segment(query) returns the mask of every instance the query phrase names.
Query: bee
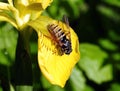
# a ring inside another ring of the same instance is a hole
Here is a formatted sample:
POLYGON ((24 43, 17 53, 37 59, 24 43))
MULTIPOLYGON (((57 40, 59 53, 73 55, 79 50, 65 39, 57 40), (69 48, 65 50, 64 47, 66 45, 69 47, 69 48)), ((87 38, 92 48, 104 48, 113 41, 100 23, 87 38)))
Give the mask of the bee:
MULTIPOLYGON (((67 34, 71 33, 70 32, 66 34, 65 33, 62 29, 61 27, 60 29, 60 26, 56 24, 49 24, 47 28, 48 28, 48 30, 52 36, 53 38, 56 42, 60 48, 63 54, 64 53, 68 55, 72 52, 71 42, 70 39, 67 38, 67 34)), ((68 21, 67 20, 67 22, 68 22, 68 21)))

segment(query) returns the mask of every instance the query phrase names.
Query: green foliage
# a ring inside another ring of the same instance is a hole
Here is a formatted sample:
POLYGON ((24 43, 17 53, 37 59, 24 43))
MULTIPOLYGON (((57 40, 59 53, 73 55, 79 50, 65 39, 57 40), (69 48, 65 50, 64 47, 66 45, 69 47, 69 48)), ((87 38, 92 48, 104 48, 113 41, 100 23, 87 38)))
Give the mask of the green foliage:
POLYGON ((73 90, 71 91, 78 91, 78 89, 81 91, 83 91, 84 90, 86 85, 85 84, 86 80, 84 76, 83 75, 82 71, 81 71, 76 67, 75 67, 72 72, 70 79, 70 82, 72 86, 73 90))
POLYGON ((114 83, 112 84, 110 89, 107 90, 109 91, 120 91, 120 84, 118 83, 114 83))
POLYGON ((113 11, 115 10, 110 7, 108 7, 101 5, 100 6, 99 5, 97 9, 102 13, 100 14, 102 14, 108 17, 109 18, 114 19, 112 20, 119 21, 120 19, 119 14, 115 11, 113 11))
POLYGON ((87 85, 86 86, 83 91, 93 91, 95 90, 91 87, 87 85))
POLYGON ((16 87, 16 91, 33 91, 32 88, 33 90, 32 86, 28 86, 22 85, 24 86, 18 86, 16 87))
POLYGON ((109 65, 105 65, 102 67, 104 61, 105 61, 104 59, 108 57, 107 53, 106 53, 99 48, 98 46, 90 44, 81 44, 80 47, 81 56, 81 60, 79 61, 79 65, 85 72, 89 79, 94 81, 99 84, 100 84, 107 81, 112 80, 112 67, 109 63, 109 65))
POLYGON ((15 58, 15 52, 17 40, 17 35, 13 28, 10 24, 6 24, 2 26, 1 25, 0 34, 0 64, 4 65, 9 66, 14 62, 15 58))
POLYGON ((82 5, 84 4, 84 0, 64 0, 58 1, 60 0, 54 0, 54 1, 51 5, 47 10, 47 14, 54 18, 62 20, 61 19, 61 18, 64 14, 65 15, 71 16, 75 18, 79 17, 80 13, 80 11, 81 7, 85 7, 82 5))
POLYGON ((116 53, 114 54, 113 54, 112 58, 113 56, 113 60, 114 58, 116 61, 120 61, 120 53, 116 53))
POLYGON ((40 76, 42 77, 40 78, 42 83, 43 88, 47 91, 66 91, 64 89, 54 85, 51 85, 48 81, 44 76, 40 76))
POLYGON ((120 41, 120 37, 118 32, 118 34, 113 30, 109 30, 109 34, 108 35, 110 36, 111 40, 116 41, 114 42, 120 41))
POLYGON ((102 47, 108 50, 114 51, 118 50, 118 46, 113 43, 109 40, 105 39, 100 39, 99 42, 102 47))
POLYGON ((0 87, 0 91, 3 91, 2 87, 0 87))
POLYGON ((119 7, 120 7, 120 0, 102 0, 104 1, 111 5, 113 5, 119 7))

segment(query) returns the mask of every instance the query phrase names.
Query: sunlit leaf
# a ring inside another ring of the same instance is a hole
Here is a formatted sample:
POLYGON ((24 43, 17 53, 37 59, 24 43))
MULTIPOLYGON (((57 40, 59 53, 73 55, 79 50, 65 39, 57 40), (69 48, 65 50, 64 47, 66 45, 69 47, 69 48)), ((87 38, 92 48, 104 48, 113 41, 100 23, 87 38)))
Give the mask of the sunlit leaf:
POLYGON ((79 66, 84 70, 87 76, 90 80, 92 80, 97 83, 100 84, 103 82, 104 82, 108 81, 112 79, 112 66, 110 65, 104 65, 102 68, 103 63, 108 56, 107 53, 100 49, 98 46, 90 44, 85 43, 80 45, 81 59, 79 62, 79 66))
POLYGON ((78 91, 78 89, 81 91, 83 91, 85 88, 85 81, 86 81, 81 71, 82 70, 80 70, 76 67, 75 67, 72 72, 72 73, 70 77, 70 82, 72 86, 73 90, 74 91, 78 91))
POLYGON ((93 88, 87 85, 86 85, 83 91, 95 91, 93 88))
POLYGON ((19 85, 21 86, 16 86, 16 91, 33 91, 33 87, 31 86, 23 85, 19 85))
POLYGON ((106 65, 102 67, 103 68, 99 70, 99 77, 101 81, 102 82, 106 82, 110 80, 112 80, 113 76, 112 78, 112 65, 106 65))
POLYGON ((41 79, 40 77, 42 84, 42 86, 46 89, 50 88, 52 86, 48 80, 43 76, 41 76, 41 79))
POLYGON ((10 84, 10 91, 15 91, 15 90, 12 84, 10 84))

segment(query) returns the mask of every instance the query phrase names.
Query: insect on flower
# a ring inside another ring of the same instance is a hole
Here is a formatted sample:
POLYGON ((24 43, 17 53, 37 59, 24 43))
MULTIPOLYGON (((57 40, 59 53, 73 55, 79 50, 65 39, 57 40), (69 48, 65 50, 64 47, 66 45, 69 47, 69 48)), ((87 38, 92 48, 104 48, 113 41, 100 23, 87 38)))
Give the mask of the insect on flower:
MULTIPOLYGON (((55 41, 60 48, 63 55, 63 53, 64 53, 68 55, 72 52, 71 41, 70 36, 70 32, 66 32, 68 33, 64 32, 64 30, 59 26, 59 22, 57 26, 57 24, 49 24, 47 28, 48 28, 48 30, 52 36, 53 37, 53 41, 54 39, 55 41)), ((66 25, 67 25, 67 26, 69 30, 69 23, 67 17, 64 16, 63 18, 66 25)))

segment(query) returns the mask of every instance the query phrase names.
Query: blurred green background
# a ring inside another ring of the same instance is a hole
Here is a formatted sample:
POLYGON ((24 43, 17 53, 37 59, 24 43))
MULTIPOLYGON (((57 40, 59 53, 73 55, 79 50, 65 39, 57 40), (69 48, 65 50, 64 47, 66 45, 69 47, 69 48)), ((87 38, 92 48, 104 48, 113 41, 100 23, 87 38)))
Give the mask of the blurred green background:
MULTIPOLYGON (((120 91, 120 37, 120 0, 54 0, 52 4, 47 9, 43 14, 43 15, 47 15, 54 19, 58 20, 62 20, 63 15, 67 15, 68 16, 70 25, 78 35, 80 44, 80 50, 81 56, 80 60, 77 64, 73 70, 69 80, 67 82, 65 87, 63 88, 59 88, 61 87, 51 85, 43 76, 40 71, 37 62, 37 35, 34 31, 31 37, 30 44, 32 62, 33 74, 33 90, 36 91, 120 91)), ((14 74, 13 69, 13 65, 15 61, 15 53, 18 35, 17 30, 14 28, 8 23, 4 22, 0 22, 0 91, 9 91, 8 87, 10 86, 11 91, 14 91, 14 79, 13 81, 14 74)), ((27 91, 28 91, 28 88, 26 87, 27 91)), ((1 1, 6 1, 4 0, 0 0, 1 1)))

